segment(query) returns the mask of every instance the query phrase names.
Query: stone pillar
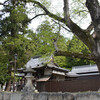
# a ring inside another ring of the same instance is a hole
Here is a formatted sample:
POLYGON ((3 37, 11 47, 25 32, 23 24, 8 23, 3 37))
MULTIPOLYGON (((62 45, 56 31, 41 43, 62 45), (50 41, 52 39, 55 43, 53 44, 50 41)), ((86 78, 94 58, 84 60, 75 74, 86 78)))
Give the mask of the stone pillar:
POLYGON ((33 86, 32 81, 33 80, 35 79, 33 75, 32 74, 36 72, 30 67, 25 70, 24 71, 26 74, 25 79, 26 77, 26 84, 22 91, 25 92, 34 92, 35 91, 35 87, 33 86))

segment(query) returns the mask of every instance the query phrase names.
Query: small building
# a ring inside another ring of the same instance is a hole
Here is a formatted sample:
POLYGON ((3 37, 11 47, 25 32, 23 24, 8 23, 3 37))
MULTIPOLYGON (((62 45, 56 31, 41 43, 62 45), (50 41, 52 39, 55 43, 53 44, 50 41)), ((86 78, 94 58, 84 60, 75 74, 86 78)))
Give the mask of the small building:
POLYGON ((32 58, 27 62, 26 67, 28 68, 30 65, 35 71, 36 69, 36 75, 35 76, 37 80, 35 80, 39 82, 40 81, 57 80, 60 81, 64 81, 66 77, 66 73, 70 72, 69 71, 69 70, 59 67, 58 65, 54 63, 51 57, 45 58, 46 59, 40 58, 40 56, 37 56, 32 58))

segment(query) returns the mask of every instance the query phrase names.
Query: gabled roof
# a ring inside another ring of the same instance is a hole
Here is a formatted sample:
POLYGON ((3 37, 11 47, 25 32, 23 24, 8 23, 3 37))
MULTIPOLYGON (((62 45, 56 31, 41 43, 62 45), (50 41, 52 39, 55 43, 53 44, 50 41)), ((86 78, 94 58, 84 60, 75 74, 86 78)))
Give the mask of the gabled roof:
POLYGON ((26 68, 29 68, 31 65, 31 68, 36 69, 37 69, 47 66, 49 68, 55 69, 61 71, 68 72, 70 70, 65 69, 60 67, 52 61, 51 62, 52 57, 41 58, 40 56, 38 57, 31 58, 28 62, 27 61, 26 68), (48 63, 49 62, 51 63, 48 63))
POLYGON ((31 65, 31 68, 36 68, 43 67, 48 61, 49 63, 49 61, 51 57, 42 58, 39 56, 38 56, 31 58, 26 64, 26 68, 29 68, 31 65))

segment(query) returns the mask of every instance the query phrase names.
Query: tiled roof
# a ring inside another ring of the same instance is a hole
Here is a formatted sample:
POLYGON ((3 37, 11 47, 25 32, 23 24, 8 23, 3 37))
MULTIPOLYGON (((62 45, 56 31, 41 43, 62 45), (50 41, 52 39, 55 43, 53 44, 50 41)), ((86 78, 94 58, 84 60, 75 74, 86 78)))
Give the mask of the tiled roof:
POLYGON ((98 68, 96 64, 94 65, 88 65, 78 66, 72 67, 72 68, 71 72, 78 73, 87 73, 94 72, 98 72, 98 68))
POLYGON ((32 58, 27 62, 26 67, 27 68, 29 68, 31 66, 33 68, 38 68, 44 66, 44 64, 45 64, 49 61, 50 57, 47 57, 46 59, 38 57, 34 57, 32 58))
POLYGON ((79 76, 84 76, 95 75, 99 75, 98 68, 96 64, 92 65, 88 65, 78 66, 72 67, 72 69, 69 73, 69 75, 72 74, 77 74, 79 76))

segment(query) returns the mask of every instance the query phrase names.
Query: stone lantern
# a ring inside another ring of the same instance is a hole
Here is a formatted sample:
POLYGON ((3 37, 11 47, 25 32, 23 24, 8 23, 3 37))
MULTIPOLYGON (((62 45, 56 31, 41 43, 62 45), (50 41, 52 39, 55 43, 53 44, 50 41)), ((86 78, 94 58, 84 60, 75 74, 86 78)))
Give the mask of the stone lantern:
POLYGON ((33 75, 36 71, 31 68, 31 66, 22 72, 26 73, 26 77, 25 75, 26 80, 26 84, 22 91, 25 92, 34 92, 35 91, 35 87, 33 86, 32 81, 33 80, 35 79, 33 75))

